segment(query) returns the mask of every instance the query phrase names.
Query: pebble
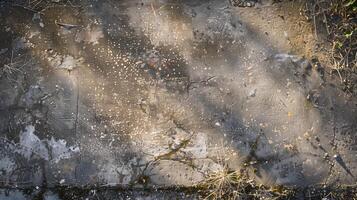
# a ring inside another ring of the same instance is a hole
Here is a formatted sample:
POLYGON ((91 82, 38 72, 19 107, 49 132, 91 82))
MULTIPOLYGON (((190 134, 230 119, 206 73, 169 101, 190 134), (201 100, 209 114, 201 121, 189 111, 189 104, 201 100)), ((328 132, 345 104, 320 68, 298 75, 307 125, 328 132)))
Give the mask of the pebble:
POLYGON ((250 96, 248 97, 255 97, 256 95, 256 93, 257 89, 253 89, 255 90, 251 90, 248 95, 250 96))

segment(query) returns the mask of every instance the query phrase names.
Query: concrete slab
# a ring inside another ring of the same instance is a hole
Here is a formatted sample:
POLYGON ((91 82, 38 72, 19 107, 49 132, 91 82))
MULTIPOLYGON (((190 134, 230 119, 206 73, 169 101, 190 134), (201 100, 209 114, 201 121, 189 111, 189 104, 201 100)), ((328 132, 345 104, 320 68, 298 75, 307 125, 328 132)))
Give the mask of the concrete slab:
MULTIPOLYGON (((40 16, 43 27, 30 17, 33 13, 24 13, 10 7, 6 4, 2 6, 1 35, 16 42, 8 44, 2 41, 0 49, 6 48, 14 50, 18 63, 11 65, 19 71, 1 76, 0 93, 0 144, 0 181, 2 186, 30 187, 82 186, 86 185, 117 186, 128 188, 142 188, 184 186, 192 186, 204 180, 207 175, 221 170, 227 166, 233 170, 238 170, 247 165, 256 181, 269 185, 288 185, 303 186, 325 183, 351 184, 356 182, 356 160, 357 103, 356 96, 347 94, 342 90, 336 77, 329 74, 317 63, 305 58, 299 49, 291 46, 297 36, 290 36, 296 29, 285 29, 285 25, 291 26, 292 21, 274 21, 275 34, 266 34, 271 28, 263 13, 281 12, 272 5, 266 4, 249 11, 231 7, 224 1, 105 1, 80 1, 81 9, 69 7, 49 8, 40 16), (257 20, 252 19, 252 13, 256 15, 257 20)), ((10 56, 8 52, 3 54, 1 59, 10 56)), ((16 198, 21 199, 21 194, 14 194, 16 198)), ((312 34, 305 28, 305 34, 312 34)))

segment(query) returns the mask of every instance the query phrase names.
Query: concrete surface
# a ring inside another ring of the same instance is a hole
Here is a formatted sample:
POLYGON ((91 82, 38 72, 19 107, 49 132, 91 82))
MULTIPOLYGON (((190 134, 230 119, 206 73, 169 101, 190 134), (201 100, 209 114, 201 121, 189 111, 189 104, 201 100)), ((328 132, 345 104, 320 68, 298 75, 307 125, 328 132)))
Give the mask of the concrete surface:
POLYGON ((153 0, 133 1, 89 0, 79 2, 81 9, 69 6, 49 8, 38 16, 31 12, 12 7, 6 2, 1 3, 0 58, 2 65, 6 64, 16 70, 3 70, 0 80, 0 180, 2 187, 44 187, 93 185, 138 188, 181 186, 191 186, 203 181, 208 174, 216 172, 227 166, 234 170, 242 168, 244 163, 248 164, 253 177, 259 182, 269 185, 286 185, 303 186, 325 183, 351 184, 356 182, 357 150, 357 105, 356 96, 348 94, 341 89, 338 76, 329 74, 320 64, 304 57, 311 52, 313 33, 304 22, 295 23, 299 17, 289 13, 289 9, 264 1, 253 8, 233 8, 225 1, 187 1, 153 0), (278 16, 284 14, 286 19, 282 20, 278 16))

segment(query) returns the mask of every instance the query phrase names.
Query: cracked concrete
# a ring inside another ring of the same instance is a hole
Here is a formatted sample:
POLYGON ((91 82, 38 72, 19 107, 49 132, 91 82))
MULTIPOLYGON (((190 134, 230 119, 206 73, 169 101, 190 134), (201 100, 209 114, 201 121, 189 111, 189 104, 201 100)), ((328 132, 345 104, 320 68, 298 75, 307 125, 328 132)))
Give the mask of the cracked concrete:
MULTIPOLYGON (((4 72, 0 79, 0 144, 0 182, 3 187, 15 186, 19 188, 94 185, 142 188, 181 186, 192 186, 204 180, 207 175, 228 166, 235 171, 246 165, 251 169, 251 175, 259 182, 269 185, 291 185, 304 186, 323 183, 351 184, 356 182, 356 161, 357 101, 355 96, 348 96, 342 91, 337 78, 322 67, 307 58, 310 46, 302 47, 296 32, 304 29, 306 44, 310 44, 312 32, 304 25, 287 29, 298 16, 292 16, 284 21, 275 20, 276 31, 271 35, 270 19, 261 14, 266 11, 269 15, 282 12, 277 5, 264 2, 256 8, 234 8, 224 1, 119 1, 79 1, 82 8, 78 13, 66 8, 50 8, 41 15, 42 26, 32 20, 32 12, 21 12, 6 4, 1 4, 2 17, 0 34, 10 42, 0 39, 0 49, 11 49, 0 55, 2 62, 9 63, 11 55, 21 61, 13 67, 22 69, 11 74, 4 72)), ((15 197, 21 200, 21 194, 15 193, 15 197)))

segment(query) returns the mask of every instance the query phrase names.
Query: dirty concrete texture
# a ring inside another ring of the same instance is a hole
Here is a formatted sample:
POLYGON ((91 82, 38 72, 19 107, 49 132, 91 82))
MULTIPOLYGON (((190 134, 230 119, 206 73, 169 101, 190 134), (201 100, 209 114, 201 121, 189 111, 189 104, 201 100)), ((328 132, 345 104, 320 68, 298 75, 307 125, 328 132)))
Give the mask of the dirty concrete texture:
MULTIPOLYGON (((325 69, 317 59, 311 59, 316 53, 313 48, 314 38, 313 29, 294 11, 293 2, 273 4, 269 1, 256 2, 252 8, 232 7, 228 1, 214 0, 209 1, 133 0, 87 0, 53 6, 39 13, 15 5, 10 1, 0 1, 0 144, 0 183, 2 188, 41 188, 95 186, 107 187, 117 186, 130 189, 178 187, 191 187, 205 180, 208 175, 227 167, 234 171, 248 165, 250 176, 259 183, 270 186, 278 185, 303 187, 318 184, 355 184, 357 173, 357 96, 341 90, 339 77, 325 69)), ((165 192, 149 195, 137 193, 138 199, 170 199, 165 192)), ((16 199, 27 199, 26 195, 12 190, 2 190, 0 197, 6 199, 6 193, 16 199)), ((60 199, 57 194, 46 194, 49 199, 60 199)), ((175 198, 186 199, 179 192, 175 198)))

